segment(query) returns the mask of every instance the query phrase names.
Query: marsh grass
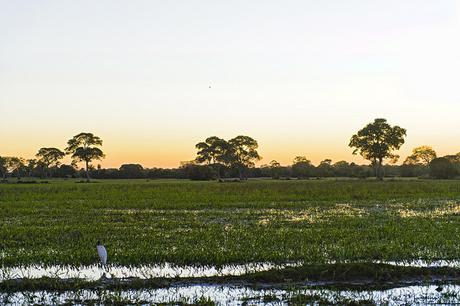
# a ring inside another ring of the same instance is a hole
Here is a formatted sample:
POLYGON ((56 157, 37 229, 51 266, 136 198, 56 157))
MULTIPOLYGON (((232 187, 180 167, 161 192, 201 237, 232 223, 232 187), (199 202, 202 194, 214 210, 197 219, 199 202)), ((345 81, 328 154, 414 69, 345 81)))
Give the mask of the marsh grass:
POLYGON ((444 259, 454 260, 459 258, 460 222, 460 181, 364 181, 342 180, 292 181, 254 180, 238 184, 221 184, 217 182, 157 181, 134 180, 130 181, 101 181, 97 184, 77 184, 73 181, 51 181, 47 184, 0 184, 0 265, 4 267, 35 265, 68 265, 77 267, 96 263, 95 241, 100 240, 108 247, 110 265, 136 266, 167 262, 179 265, 219 265, 255 262, 275 262, 301 261, 312 264, 335 262, 383 260, 406 261, 419 259, 430 260, 444 259))

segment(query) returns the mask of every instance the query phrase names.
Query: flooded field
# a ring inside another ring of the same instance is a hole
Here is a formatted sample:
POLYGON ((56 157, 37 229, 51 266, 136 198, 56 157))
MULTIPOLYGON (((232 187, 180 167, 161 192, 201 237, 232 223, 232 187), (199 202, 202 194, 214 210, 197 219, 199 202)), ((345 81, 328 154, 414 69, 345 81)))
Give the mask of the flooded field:
POLYGON ((455 302, 460 276, 460 217, 460 181, 278 181, 256 180, 242 183, 232 183, 172 181, 106 181, 93 184, 79 184, 59 181, 35 185, 5 184, 0 187, 0 293, 4 303, 15 303, 22 300, 45 304, 70 303, 88 304, 92 301, 119 301, 144 304, 169 302, 194 303, 210 301, 220 304, 295 303, 305 304, 326 301, 368 300, 376 303, 390 297, 395 303, 412 298, 411 304, 445 299, 455 302), (108 255, 107 267, 100 267, 96 244, 99 239, 106 246, 108 255))

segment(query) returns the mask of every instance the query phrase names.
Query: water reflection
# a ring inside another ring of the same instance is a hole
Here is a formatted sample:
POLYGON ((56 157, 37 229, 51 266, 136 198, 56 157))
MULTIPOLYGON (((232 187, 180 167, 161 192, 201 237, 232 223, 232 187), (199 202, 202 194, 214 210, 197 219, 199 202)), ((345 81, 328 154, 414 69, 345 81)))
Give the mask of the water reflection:
POLYGON ((281 269, 287 267, 300 266, 301 262, 293 262, 284 264, 262 263, 253 263, 241 265, 226 265, 221 267, 207 266, 178 266, 169 263, 137 267, 123 266, 107 266, 104 271, 99 265, 75 267, 67 266, 47 266, 49 267, 37 266, 2 268, 0 276, 0 281, 11 279, 24 278, 39 278, 44 277, 59 278, 63 279, 68 278, 78 278, 88 280, 99 280, 103 274, 110 278, 118 278, 135 277, 143 279, 158 278, 158 277, 171 278, 200 277, 240 275, 273 269, 281 269))
MULTIPOLYGON (((134 277, 144 279, 156 278, 160 277, 167 278, 204 277, 219 276, 238 275, 275 269, 281 269, 287 267, 293 267, 302 265, 302 261, 281 264, 267 263, 253 263, 237 265, 225 265, 221 267, 209 266, 180 266, 168 263, 142 266, 107 266, 105 271, 108 278, 119 278, 134 277)), ((59 278, 63 279, 68 278, 79 278, 87 280, 96 280, 100 279, 104 272, 102 268, 96 265, 75 267, 71 266, 41 266, 36 265, 24 267, 8 267, 0 269, 0 281, 19 278, 39 278, 44 277, 59 278)), ((460 261, 439 260, 435 261, 416 260, 414 261, 374 261, 371 263, 381 263, 399 266, 428 267, 447 267, 460 268, 460 261)))
POLYGON ((244 302, 254 305, 287 305, 291 299, 301 296, 318 296, 332 303, 339 303, 344 300, 359 301, 365 300, 377 304, 397 305, 404 304, 416 305, 456 303, 460 302, 460 285, 450 285, 443 287, 441 291, 435 285, 405 287, 379 291, 345 291, 306 289, 299 288, 292 290, 268 289, 261 290, 244 287, 217 285, 193 285, 191 286, 178 286, 162 289, 116 291, 100 290, 96 291, 84 290, 73 292, 44 292, 46 291, 11 293, 13 294, 0 293, 0 303, 7 305, 24 304, 54 304, 69 303, 78 305, 95 302, 99 303, 128 302, 135 304, 145 304, 175 302, 183 302, 192 303, 202 299, 213 301, 219 305, 240 305, 244 302))

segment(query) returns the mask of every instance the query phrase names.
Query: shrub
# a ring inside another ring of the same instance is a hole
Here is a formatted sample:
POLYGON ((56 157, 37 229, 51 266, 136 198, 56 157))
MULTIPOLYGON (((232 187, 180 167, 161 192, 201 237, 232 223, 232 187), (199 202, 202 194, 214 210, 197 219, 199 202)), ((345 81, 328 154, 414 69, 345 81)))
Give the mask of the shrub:
POLYGON ((447 179, 455 177, 457 173, 456 165, 450 161, 446 158, 442 157, 438 158, 436 158, 432 160, 429 166, 430 168, 430 176, 434 178, 441 179, 447 179))

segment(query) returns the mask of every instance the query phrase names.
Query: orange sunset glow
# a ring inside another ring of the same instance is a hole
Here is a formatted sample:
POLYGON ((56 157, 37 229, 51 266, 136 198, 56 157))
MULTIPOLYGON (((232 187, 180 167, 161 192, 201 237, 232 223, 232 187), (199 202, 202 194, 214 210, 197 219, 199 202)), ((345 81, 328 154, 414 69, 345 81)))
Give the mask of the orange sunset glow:
POLYGON ((337 2, 333 12, 328 5, 311 5, 299 2, 295 7, 262 6, 243 2, 231 4, 204 1, 195 5, 191 15, 189 5, 177 6, 172 3, 155 4, 141 0, 136 7, 121 3, 111 6, 85 1, 75 5, 47 1, 43 3, 4 3, 0 17, 0 139, 0 155, 32 158, 40 147, 51 146, 64 149, 69 138, 83 131, 91 132, 102 138, 106 158, 99 162, 103 167, 118 167, 124 163, 139 163, 146 167, 177 167, 180 162, 195 159, 195 144, 213 135, 227 139, 240 135, 249 135, 258 141, 262 164, 275 160, 288 165, 296 155, 304 155, 315 164, 326 158, 368 163, 359 156, 353 156, 348 145, 351 135, 375 118, 386 118, 388 122, 408 129, 406 141, 399 152, 401 162, 415 146, 430 145, 441 155, 458 153, 460 98, 458 87, 460 64, 460 10, 456 1, 442 3, 408 1, 402 4, 394 0, 377 6, 354 1, 350 6, 337 2))

